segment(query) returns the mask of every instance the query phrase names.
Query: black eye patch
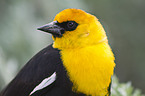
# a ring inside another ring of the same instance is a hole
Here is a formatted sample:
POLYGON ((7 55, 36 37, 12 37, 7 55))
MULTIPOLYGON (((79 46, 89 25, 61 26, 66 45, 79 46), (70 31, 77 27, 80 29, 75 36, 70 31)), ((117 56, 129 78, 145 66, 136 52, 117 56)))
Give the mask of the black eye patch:
POLYGON ((69 21, 65 22, 59 23, 56 24, 63 28, 67 31, 72 31, 76 29, 78 25, 79 24, 74 21, 69 21))

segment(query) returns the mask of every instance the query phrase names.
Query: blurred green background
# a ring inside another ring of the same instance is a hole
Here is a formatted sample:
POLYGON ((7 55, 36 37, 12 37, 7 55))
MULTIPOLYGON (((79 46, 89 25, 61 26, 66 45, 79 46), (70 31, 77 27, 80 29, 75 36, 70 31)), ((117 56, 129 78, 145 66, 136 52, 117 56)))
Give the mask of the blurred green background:
POLYGON ((108 36, 109 42, 115 54, 117 67, 116 67, 115 72, 120 81, 123 82, 131 81, 134 87, 142 89, 145 94, 145 0, 0 0, 0 90, 11 80, 30 58, 43 48, 50 44, 52 42, 51 35, 35 30, 40 26, 52 21, 55 15, 62 10, 66 8, 79 8, 97 16, 104 27, 108 36))

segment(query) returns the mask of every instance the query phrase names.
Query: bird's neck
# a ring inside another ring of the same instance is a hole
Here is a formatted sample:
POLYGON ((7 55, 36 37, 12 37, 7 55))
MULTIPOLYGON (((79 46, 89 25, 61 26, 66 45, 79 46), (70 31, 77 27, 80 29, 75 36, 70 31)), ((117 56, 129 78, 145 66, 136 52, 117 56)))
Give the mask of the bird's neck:
POLYGON ((89 46, 97 46, 101 44, 101 43, 105 43, 108 44, 108 40, 106 36, 104 36, 104 37, 98 40, 94 40, 86 41, 88 43, 80 43, 76 42, 78 43, 74 42, 72 43, 71 41, 67 40, 65 41, 69 41, 69 43, 65 42, 60 41, 62 42, 58 42, 58 40, 54 42, 53 43, 53 48, 56 48, 60 50, 71 50, 84 49, 88 47, 89 46))

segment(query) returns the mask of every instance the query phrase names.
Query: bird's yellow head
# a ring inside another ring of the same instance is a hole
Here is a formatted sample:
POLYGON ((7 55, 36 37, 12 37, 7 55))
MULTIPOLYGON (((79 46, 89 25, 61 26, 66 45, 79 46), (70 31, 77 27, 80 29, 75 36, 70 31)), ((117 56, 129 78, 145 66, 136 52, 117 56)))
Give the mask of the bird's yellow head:
POLYGON ((103 42, 107 42, 107 39, 106 34, 102 26, 98 20, 95 16, 85 12, 79 9, 66 9, 62 11, 55 16, 54 21, 39 28, 38 29, 52 34, 53 36, 54 44, 53 42, 53 47, 56 48, 60 49, 67 48, 80 48, 91 45, 97 44, 103 42))

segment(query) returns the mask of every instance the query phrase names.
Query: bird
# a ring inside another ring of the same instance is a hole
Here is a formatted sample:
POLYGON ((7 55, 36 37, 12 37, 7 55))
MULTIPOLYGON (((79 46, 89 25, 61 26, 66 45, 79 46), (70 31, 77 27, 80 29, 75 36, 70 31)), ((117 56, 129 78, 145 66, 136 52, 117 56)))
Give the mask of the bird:
POLYGON ((114 69, 116 64, 114 63, 115 58, 111 48, 108 43, 107 35, 102 25, 97 17, 80 9, 73 8, 69 8, 63 10, 56 15, 52 22, 44 25, 38 28, 38 30, 48 33, 52 34, 52 38, 54 42, 43 49, 28 61, 12 81, 1 91, 0 96, 110 96, 111 92, 111 79, 114 73, 114 69))

